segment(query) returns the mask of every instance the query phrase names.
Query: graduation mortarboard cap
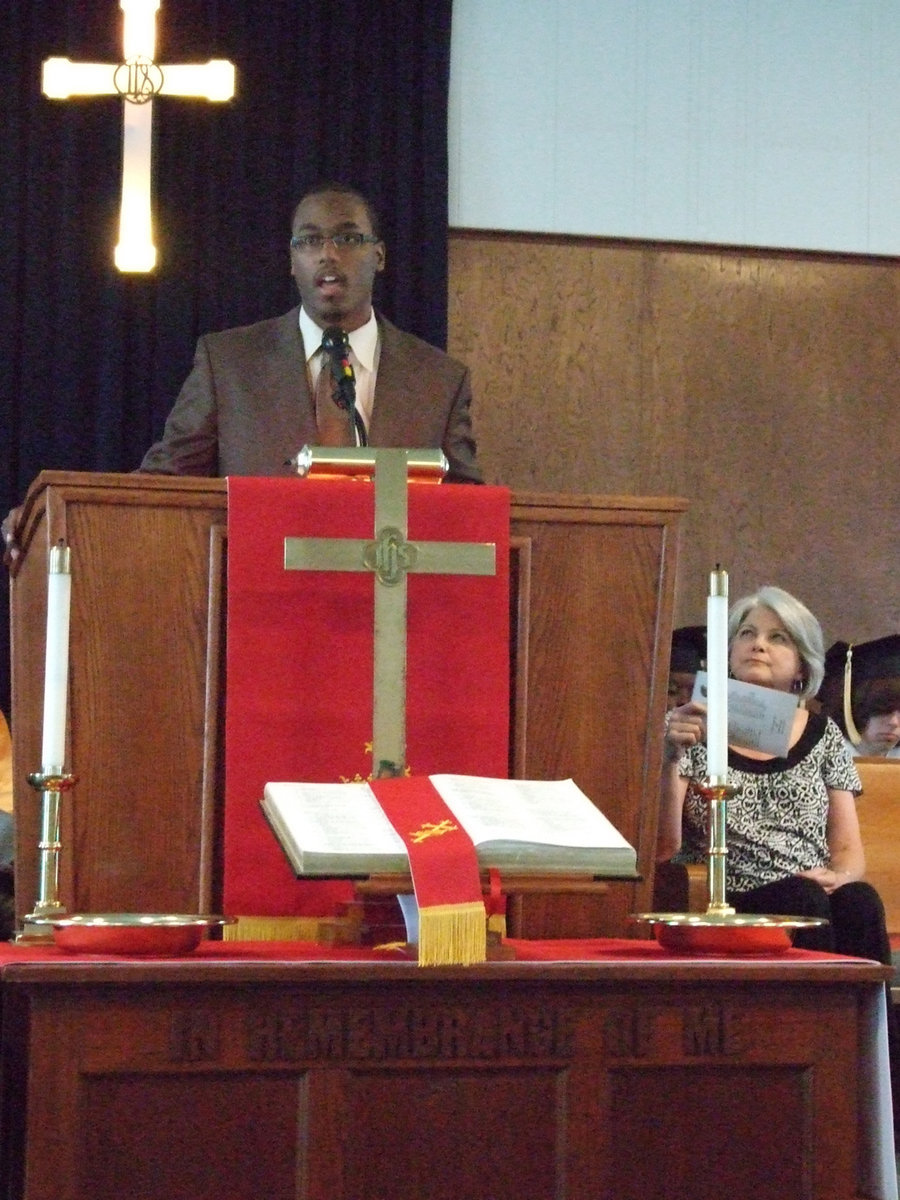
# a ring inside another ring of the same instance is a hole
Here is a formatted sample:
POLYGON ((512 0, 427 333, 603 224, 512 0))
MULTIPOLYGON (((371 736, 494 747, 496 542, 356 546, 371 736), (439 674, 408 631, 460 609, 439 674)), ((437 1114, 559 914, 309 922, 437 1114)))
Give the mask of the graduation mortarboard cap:
POLYGON ((706 626, 686 626, 673 630, 670 663, 670 672, 695 673, 706 668, 707 647, 706 626))
POLYGON ((852 703, 858 688, 862 684, 896 679, 900 679, 900 633, 857 644, 837 642, 828 649, 825 658, 825 680, 835 680, 843 676, 843 715, 847 733, 851 741, 857 746, 862 740, 853 717, 852 703))
POLYGON ((886 679, 900 676, 900 633, 851 646, 853 678, 858 682, 886 679))

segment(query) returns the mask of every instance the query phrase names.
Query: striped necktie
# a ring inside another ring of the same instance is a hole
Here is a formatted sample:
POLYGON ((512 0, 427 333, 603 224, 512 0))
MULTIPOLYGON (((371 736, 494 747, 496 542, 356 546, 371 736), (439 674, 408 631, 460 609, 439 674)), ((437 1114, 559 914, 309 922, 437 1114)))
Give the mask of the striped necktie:
POLYGON ((323 446, 348 446, 355 445, 355 435, 352 428, 352 417, 336 400, 336 390, 330 355, 320 348, 319 353, 321 365, 315 389, 316 420, 318 431, 318 443, 323 446))

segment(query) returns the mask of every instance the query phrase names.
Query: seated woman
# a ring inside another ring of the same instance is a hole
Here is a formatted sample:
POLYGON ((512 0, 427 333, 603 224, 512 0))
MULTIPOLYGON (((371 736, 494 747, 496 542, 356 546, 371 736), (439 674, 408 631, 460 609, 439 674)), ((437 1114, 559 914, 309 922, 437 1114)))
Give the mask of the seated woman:
MULTIPOLYGON (((794 719, 787 756, 779 759, 746 747, 728 746, 728 784, 736 790, 726 809, 726 897, 737 912, 822 917, 829 923, 795 932, 796 947, 836 952, 892 963, 882 903, 877 891, 864 881, 865 862, 855 803, 862 786, 839 729, 828 715, 809 711, 805 699, 815 695, 823 678, 824 647, 820 624, 801 602, 778 587, 767 586, 733 604, 729 617, 729 668, 738 680, 796 694, 800 700, 794 719)), ((666 730, 657 857, 661 862, 677 854, 684 861, 705 863, 708 855, 708 804, 699 787, 707 777, 705 706, 691 701, 670 711, 666 730)))
POLYGON ((851 645, 845 642, 837 642, 829 649, 825 659, 825 676, 820 693, 822 703, 844 733, 848 748, 854 757, 881 757, 900 760, 900 635, 890 635, 866 643, 851 645))

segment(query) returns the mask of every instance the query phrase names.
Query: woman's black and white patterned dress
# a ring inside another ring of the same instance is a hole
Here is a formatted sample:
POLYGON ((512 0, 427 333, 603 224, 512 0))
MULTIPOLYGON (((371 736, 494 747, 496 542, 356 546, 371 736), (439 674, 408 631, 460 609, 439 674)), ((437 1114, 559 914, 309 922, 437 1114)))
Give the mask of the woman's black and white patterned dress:
MULTIPOLYGON (((736 791, 726 807, 726 889, 739 894, 812 868, 828 866, 830 857, 827 839, 828 787, 860 794, 861 782, 838 727, 831 718, 811 713, 801 736, 785 757, 762 761, 747 757, 729 748, 727 781, 736 791)), ((679 773, 689 779, 683 814, 683 845, 678 857, 681 861, 706 863, 708 855, 708 802, 697 788, 708 776, 706 745, 700 744, 688 749, 679 763, 679 773)))

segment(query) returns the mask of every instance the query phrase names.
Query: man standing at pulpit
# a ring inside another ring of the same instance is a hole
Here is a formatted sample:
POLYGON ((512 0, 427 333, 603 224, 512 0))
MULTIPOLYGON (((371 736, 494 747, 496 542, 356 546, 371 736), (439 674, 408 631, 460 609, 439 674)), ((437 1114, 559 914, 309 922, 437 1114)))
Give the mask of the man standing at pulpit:
POLYGON ((343 339, 344 368, 351 381, 349 436, 377 447, 441 447, 449 462, 448 481, 481 482, 470 415, 471 393, 468 368, 438 349, 395 327, 372 307, 374 281, 385 266, 386 251, 373 207, 362 194, 341 184, 328 183, 307 191, 293 212, 290 263, 302 304, 280 317, 199 338, 193 367, 167 420, 161 440, 148 450, 139 469, 146 472, 187 475, 281 475, 291 472, 289 461, 303 445, 341 444, 341 395, 332 392, 331 375, 335 339, 343 339))
MULTIPOLYGON (((243 475, 269 476, 291 474, 290 460, 305 445, 326 443, 317 421, 316 394, 322 392, 322 331, 343 330, 349 338, 349 360, 355 375, 355 403, 369 444, 376 447, 442 448, 449 462, 449 482, 482 482, 471 423, 471 388, 468 368, 442 351, 397 328, 373 308, 372 295, 376 277, 385 267, 386 252, 374 208, 360 192, 331 182, 308 191, 293 211, 290 264, 302 303, 281 317, 200 337, 193 366, 167 419, 162 438, 148 450, 138 470, 149 473, 210 476, 243 475)), ((12 567, 19 555, 17 531, 20 508, 14 508, 2 522, 4 561, 12 567)))

